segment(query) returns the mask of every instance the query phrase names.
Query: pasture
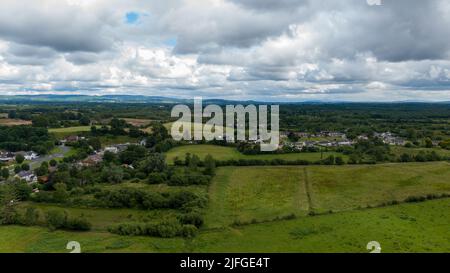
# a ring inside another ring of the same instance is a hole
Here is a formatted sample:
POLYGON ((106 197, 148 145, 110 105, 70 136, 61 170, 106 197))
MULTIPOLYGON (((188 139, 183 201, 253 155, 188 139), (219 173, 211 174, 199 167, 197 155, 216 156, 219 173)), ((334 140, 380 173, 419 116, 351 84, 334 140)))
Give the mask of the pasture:
POLYGON ((149 125, 153 120, 149 119, 145 119, 129 118, 123 118, 127 123, 132 125, 136 127, 139 127, 144 126, 144 127, 149 125))
POLYGON ((27 125, 31 125, 32 123, 31 121, 18 119, 0 118, 0 126, 12 126, 27 125))
POLYGON ((317 161, 325 158, 331 155, 343 157, 346 161, 346 156, 342 154, 334 152, 312 153, 302 153, 280 154, 272 154, 250 155, 245 155, 236 150, 234 147, 228 147, 212 145, 184 145, 186 146, 175 147, 166 153, 166 158, 169 163, 173 163, 175 157, 182 159, 184 159, 186 154, 196 155, 203 159, 206 155, 210 154, 217 160, 228 160, 235 159, 233 160, 245 159, 249 160, 253 159, 264 160, 280 159, 292 161, 297 160, 317 161))
POLYGON ((206 215, 206 226, 211 227, 228 226, 237 222, 249 223, 270 220, 293 214, 301 216, 309 212, 318 213, 338 212, 356 209, 379 206, 394 201, 402 202, 407 198, 413 196, 422 196, 430 194, 450 194, 450 164, 444 162, 422 164, 418 163, 402 164, 367 165, 347 166, 255 167, 230 167, 220 168, 210 188, 210 207, 206 215))
POLYGON ((370 241, 379 241, 384 253, 415 252, 450 252, 450 238, 447 233, 450 225, 450 199, 442 199, 413 204, 404 204, 388 207, 353 211, 313 217, 301 217, 293 220, 277 221, 233 228, 215 229, 205 229, 194 239, 141 237, 121 236, 99 231, 79 232, 57 231, 51 232, 47 228, 39 227, 0 226, 0 252, 49 252, 68 253, 66 246, 69 241, 80 241, 82 252, 143 252, 148 253, 157 252, 174 253, 183 252, 216 253, 239 252, 275 253, 279 252, 302 253, 336 252, 340 253, 353 252, 367 253, 366 245, 370 241))
POLYGON ((421 152, 427 153, 431 152, 435 152, 439 155, 443 157, 450 157, 450 150, 443 149, 439 147, 427 148, 408 148, 400 146, 393 146, 392 148, 391 146, 391 151, 394 155, 399 156, 403 154, 408 154, 412 156, 415 156, 421 152))

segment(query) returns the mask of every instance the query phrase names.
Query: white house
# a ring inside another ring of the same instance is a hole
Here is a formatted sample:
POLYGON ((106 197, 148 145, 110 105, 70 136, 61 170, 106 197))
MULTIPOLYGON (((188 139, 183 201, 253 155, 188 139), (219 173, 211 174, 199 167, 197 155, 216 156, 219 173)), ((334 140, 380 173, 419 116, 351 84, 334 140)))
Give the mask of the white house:
POLYGON ((37 178, 35 174, 33 172, 29 171, 22 171, 15 175, 15 179, 16 178, 23 180, 24 180, 29 183, 33 183, 37 182, 37 178))
POLYGON ((39 157, 38 154, 32 151, 30 152, 28 152, 24 154, 25 161, 26 160, 33 160, 38 158, 39 157))
POLYGON ((118 148, 114 146, 108 146, 110 147, 105 147, 104 151, 106 152, 110 152, 116 154, 119 152, 118 148))

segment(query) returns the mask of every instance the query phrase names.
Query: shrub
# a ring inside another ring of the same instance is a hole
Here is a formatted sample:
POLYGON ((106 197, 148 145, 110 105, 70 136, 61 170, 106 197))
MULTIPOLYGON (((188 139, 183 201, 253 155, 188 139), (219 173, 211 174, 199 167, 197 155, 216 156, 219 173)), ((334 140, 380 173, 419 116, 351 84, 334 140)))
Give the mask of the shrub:
POLYGON ((64 210, 64 212, 56 210, 51 210, 47 212, 46 217, 47 224, 50 230, 54 230, 64 228, 65 224, 66 226, 67 218, 67 214, 64 210))
POLYGON ((92 225, 91 224, 89 221, 82 216, 75 218, 69 218, 65 226, 66 229, 81 231, 86 231, 90 230, 92 225))
POLYGON ((148 183, 151 184, 161 184, 165 182, 166 178, 166 176, 164 174, 160 173, 151 173, 148 178, 148 183))
POLYGON ((181 235, 186 238, 191 238, 195 237, 198 231, 197 227, 193 225, 184 225, 182 226, 181 235))
POLYGON ((188 213, 183 214, 179 216, 178 215, 178 220, 179 220, 181 224, 188 225, 192 225, 198 228, 202 226, 204 222, 204 220, 201 214, 197 212, 190 212, 188 213))
POLYGON ((26 210, 23 221, 23 224, 28 226, 32 226, 37 224, 39 219, 39 213, 37 209, 33 207, 28 207, 26 210))

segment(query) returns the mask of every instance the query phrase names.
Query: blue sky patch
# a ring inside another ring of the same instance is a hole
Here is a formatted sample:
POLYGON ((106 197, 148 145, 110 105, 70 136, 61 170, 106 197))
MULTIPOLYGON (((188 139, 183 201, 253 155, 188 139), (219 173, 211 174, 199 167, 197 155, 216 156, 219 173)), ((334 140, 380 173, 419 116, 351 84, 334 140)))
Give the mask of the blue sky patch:
POLYGON ((177 42, 177 38, 173 37, 171 38, 170 38, 164 41, 165 44, 169 46, 173 46, 172 47, 176 46, 177 42))
POLYGON ((126 23, 131 24, 136 24, 138 21, 140 16, 139 13, 135 12, 128 12, 125 17, 126 23))

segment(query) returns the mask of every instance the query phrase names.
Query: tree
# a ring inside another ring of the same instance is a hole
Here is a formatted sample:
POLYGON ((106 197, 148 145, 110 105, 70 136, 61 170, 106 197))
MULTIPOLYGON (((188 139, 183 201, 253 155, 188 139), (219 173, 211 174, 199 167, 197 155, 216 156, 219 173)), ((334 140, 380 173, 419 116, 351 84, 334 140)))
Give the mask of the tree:
POLYGON ((67 221, 67 213, 65 210, 64 212, 57 210, 51 210, 47 212, 46 217, 47 224, 50 230, 55 230, 61 228, 62 228, 66 225, 67 221))
POLYGON ((403 153, 400 157, 400 161, 403 162, 409 162, 413 161, 413 159, 409 154, 405 153, 403 153))
POLYGON ((335 159, 336 166, 337 165, 344 165, 345 163, 342 157, 341 156, 337 156, 335 159))
POLYGON ((25 158, 22 154, 17 154, 15 157, 15 159, 16 163, 21 164, 24 162, 25 158))
POLYGON ((79 120, 80 125, 86 126, 90 125, 90 121, 91 123, 90 119, 86 116, 82 116, 79 120))
POLYGON ((48 167, 49 169, 49 165, 48 162, 45 161, 41 163, 41 166, 34 171, 37 176, 44 176, 49 174, 48 167))
POLYGON ((188 165, 189 169, 192 169, 190 170, 196 171, 198 166, 200 162, 200 160, 198 156, 194 154, 191 158, 188 165))
POLYGON ((32 121, 32 125, 35 127, 44 127, 44 128, 48 127, 49 123, 46 117, 42 115, 38 115, 38 116, 33 117, 32 121))
POLYGON ((109 166, 111 167, 107 167, 103 168, 101 175, 102 181, 112 183, 121 183, 123 179, 124 175, 123 169, 121 167, 113 166, 109 166))
POLYGON ((214 158, 212 156, 208 154, 205 158, 204 161, 205 167, 204 174, 207 175, 214 175, 216 166, 214 158))
POLYGON ((25 182, 16 182, 12 186, 16 195, 16 197, 18 200, 25 201, 29 199, 30 195, 32 192, 32 187, 25 182))
POLYGON ((52 167, 56 167, 57 165, 57 161, 55 159, 51 159, 49 163, 50 166, 52 167))
POLYGON ((8 113, 8 117, 9 119, 13 119, 17 118, 17 112, 14 110, 10 110, 8 113))
POLYGON ((16 224, 18 221, 19 216, 17 211, 16 209, 17 197, 16 193, 14 189, 11 185, 8 184, 1 187, 0 198, 0 203, 1 207, 0 214, 0 224, 5 225, 16 224))
POLYGON ((20 165, 15 165, 14 169, 14 173, 18 174, 18 173, 22 171, 22 169, 20 165))
POLYGON ((152 153, 144 160, 140 163, 140 165, 139 169, 147 174, 149 174, 155 172, 160 172, 164 171, 167 166, 165 161, 165 157, 163 154, 159 153, 152 153))
POLYGON ((66 184, 62 183, 58 183, 54 185, 55 190, 54 195, 54 200, 59 203, 65 202, 69 196, 68 191, 67 193, 67 188, 66 184))
POLYGON ((425 147, 427 148, 431 148, 433 147, 433 143, 431 139, 430 138, 426 138, 428 139, 425 139, 425 147))
POLYGON ((8 169, 7 168, 3 168, 2 170, 1 168, 1 175, 6 181, 9 177, 10 173, 8 169))
POLYGON ((117 155, 109 151, 105 151, 104 156, 103 154, 103 159, 104 161, 109 163, 117 161, 117 155))
POLYGON ((24 171, 29 171, 30 169, 30 165, 25 163, 21 165, 21 169, 24 171))
POLYGON ((32 226, 37 224, 39 219, 39 212, 36 208, 32 207, 28 207, 25 213, 23 223, 28 226, 32 226))
POLYGON ((88 141, 88 143, 93 149, 97 151, 101 149, 101 142, 99 138, 90 138, 88 141))

